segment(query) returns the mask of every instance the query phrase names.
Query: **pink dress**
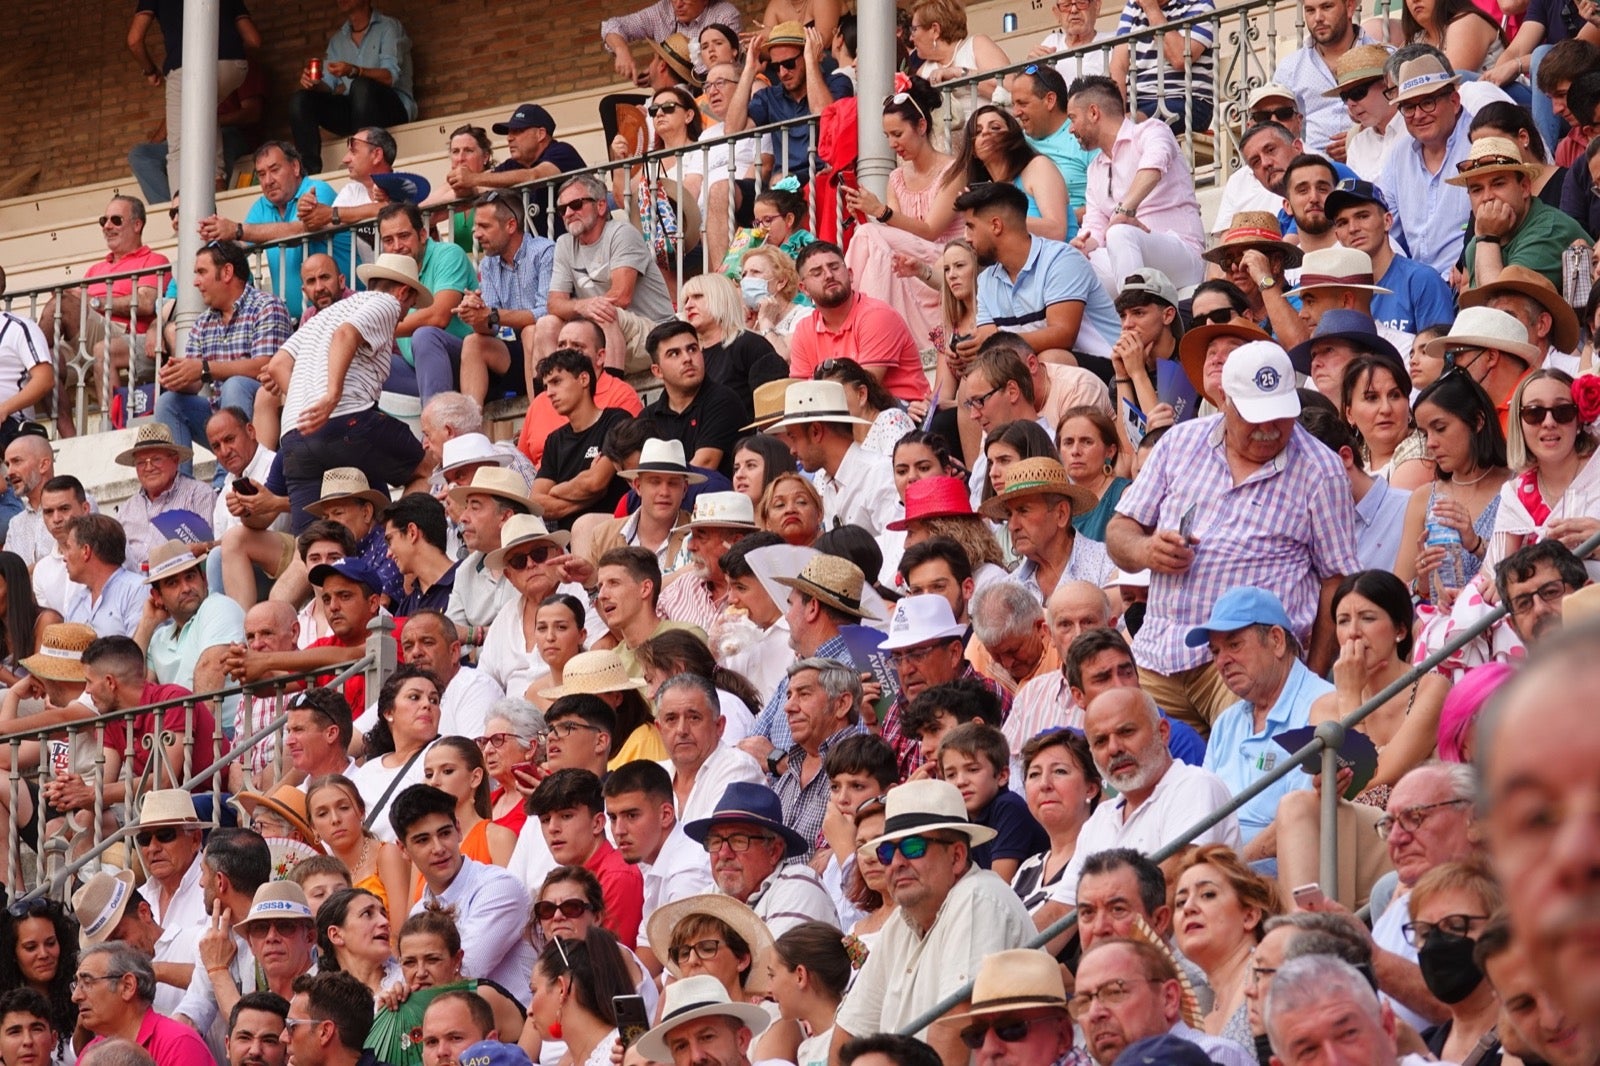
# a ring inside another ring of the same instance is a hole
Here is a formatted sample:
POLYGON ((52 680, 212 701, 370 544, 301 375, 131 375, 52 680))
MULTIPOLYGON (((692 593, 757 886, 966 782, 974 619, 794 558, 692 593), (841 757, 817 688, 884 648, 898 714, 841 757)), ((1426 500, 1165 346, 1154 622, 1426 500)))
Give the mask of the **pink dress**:
MULTIPOLYGON (((904 319, 920 349, 928 346, 929 333, 941 323, 939 292, 915 278, 898 277, 892 269, 892 258, 897 252, 936 266, 947 241, 962 235, 962 220, 958 215, 935 243, 892 226, 869 223, 856 229, 845 257, 853 275, 853 289, 887 301, 904 319)), ((923 191, 911 191, 906 187, 903 169, 896 168, 889 176, 889 185, 898 204, 897 212, 924 219, 940 187, 936 181, 923 191)))

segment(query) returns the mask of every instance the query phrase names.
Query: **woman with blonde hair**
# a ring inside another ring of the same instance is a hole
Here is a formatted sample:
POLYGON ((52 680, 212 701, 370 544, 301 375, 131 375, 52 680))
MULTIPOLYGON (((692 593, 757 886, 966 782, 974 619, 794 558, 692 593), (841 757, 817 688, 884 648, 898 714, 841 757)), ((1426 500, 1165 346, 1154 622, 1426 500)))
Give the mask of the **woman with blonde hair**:
POLYGON ((823 508, 820 496, 810 481, 798 473, 786 471, 773 478, 768 484, 758 507, 757 519, 763 528, 779 535, 789 544, 806 547, 811 546, 822 532, 823 508))
POLYGON ((740 262, 740 290, 745 309, 746 327, 768 340, 779 356, 788 360, 790 341, 796 324, 813 309, 800 290, 800 280, 793 258, 777 244, 765 244, 746 250, 740 262))
POLYGON ((313 777, 307 784, 307 805, 311 824, 329 852, 348 868, 354 887, 368 890, 382 900, 392 923, 403 919, 409 907, 410 863, 397 845, 380 840, 362 824, 367 811, 367 805, 356 785, 340 773, 313 777))
MULTIPOLYGON (((1004 51, 986 35, 969 33, 966 8, 960 0, 919 0, 910 6, 910 40, 917 53, 924 61, 916 73, 936 87, 981 71, 993 70, 1007 65, 1010 61, 1004 51)), ((999 83, 994 78, 978 82, 978 94, 985 100, 991 99, 999 83)))
POLYGON ((1179 866, 1176 882, 1173 923, 1178 949, 1203 971, 1214 995, 1212 1011, 1202 1020, 1205 1033, 1234 1040, 1246 1047, 1254 1047, 1244 990, 1250 978, 1250 956, 1264 933, 1265 920, 1285 910, 1276 883, 1254 872, 1232 849, 1222 845, 1207 845, 1192 852, 1179 866))
POLYGON ((729 388, 740 397, 746 415, 753 415, 753 392, 758 385, 787 377, 788 364, 767 338, 746 328, 745 313, 739 287, 722 274, 707 273, 684 280, 679 290, 680 316, 694 328, 703 352, 707 380, 729 388))
POLYGON ((1441 863, 1418 879, 1407 900, 1411 920, 1401 930, 1416 951, 1423 980, 1430 994, 1445 1005, 1449 1016, 1441 1023, 1421 1032, 1422 1041, 1439 1061, 1499 1063, 1501 1046, 1494 1030, 1499 1018, 1499 1000, 1476 961, 1473 947, 1489 920, 1504 904, 1504 889, 1482 863, 1470 861, 1441 863))

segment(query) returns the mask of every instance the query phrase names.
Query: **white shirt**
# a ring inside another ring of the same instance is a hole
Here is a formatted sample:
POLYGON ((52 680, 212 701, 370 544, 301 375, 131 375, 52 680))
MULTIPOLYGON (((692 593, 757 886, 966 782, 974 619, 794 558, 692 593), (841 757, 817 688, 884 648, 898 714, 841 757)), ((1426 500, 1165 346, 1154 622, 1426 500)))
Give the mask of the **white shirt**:
MULTIPOLYGON (((1215 810, 1233 799, 1228 786, 1214 773, 1174 760, 1148 799, 1124 819, 1126 799, 1122 797, 1100 804, 1081 829, 1074 855, 1066 871, 1051 892, 1050 899, 1072 907, 1078 878, 1086 858, 1104 850, 1127 847, 1149 855, 1177 838, 1206 813, 1215 810)), ((1196 846, 1220 842, 1238 851, 1243 843, 1237 819, 1231 815, 1193 841, 1196 846)))
POLYGON ((1381 173, 1383 161, 1391 146, 1408 135, 1402 118, 1397 114, 1391 118, 1385 131, 1381 133, 1370 127, 1354 127, 1346 138, 1346 164, 1362 179, 1375 182, 1381 173))
POLYGON ((457 626, 467 628, 490 625, 506 603, 517 598, 519 594, 502 572, 491 570, 485 563, 485 553, 475 551, 466 556, 458 567, 446 613, 457 626))
MULTIPOLYGON (((220 542, 223 533, 228 529, 243 523, 230 513, 226 504, 227 493, 232 491, 237 478, 229 472, 225 477, 221 491, 218 495, 213 509, 212 522, 215 539, 220 542)), ((264 485, 277 452, 258 444, 255 454, 244 469, 243 476, 259 487, 264 485)), ((277 517, 267 529, 277 532, 290 532, 289 515, 285 513, 277 517)))
POLYGON ((440 723, 440 735, 476 738, 484 734, 486 720, 493 705, 505 697, 506 693, 493 679, 479 670, 468 667, 460 667, 441 696, 440 723))
POLYGON ((406 767, 405 761, 394 767, 384 767, 382 757, 370 758, 349 775, 367 805, 371 831, 381 841, 394 843, 398 840, 388 817, 388 809, 397 795, 411 785, 424 783, 426 748, 406 767), (405 777, 390 790, 390 785, 403 771, 405 777))
POLYGON ((650 946, 646 930, 649 916, 659 907, 683 898, 717 891, 709 866, 709 857, 704 847, 688 838, 679 821, 664 840, 654 863, 638 863, 644 882, 643 914, 646 920, 640 924, 638 946, 642 949, 650 946))
MULTIPOLYGON (((531 682, 550 673, 535 645, 525 644, 522 623, 522 597, 512 588, 510 598, 502 605, 486 633, 478 662, 478 670, 501 689, 505 695, 521 699, 531 682)), ((586 611, 586 643, 591 646, 606 632, 604 620, 597 610, 586 611)), ((587 592, 575 582, 557 586, 556 592, 574 596, 581 602, 587 602, 587 592)))
MULTIPOLYGON (((538 890, 547 875, 559 865, 550 852, 536 817, 530 815, 523 829, 517 836, 517 842, 507 863, 506 870, 516 878, 528 891, 531 897, 538 890)), ((607 829, 608 839, 610 830, 608 825, 607 829)))
POLYGON ((200 884, 201 860, 198 851, 181 878, 178 886, 164 910, 160 905, 161 885, 153 879, 148 880, 137 889, 141 897, 148 903, 153 920, 164 928, 181 929, 186 927, 203 928, 209 919, 200 884))
MULTIPOLYGON (((335 197, 332 207, 339 208, 368 205, 374 202, 366 184, 358 180, 351 180, 341 187, 335 197)), ((375 252, 370 238, 363 235, 361 229, 353 232, 357 261, 364 264, 374 262, 375 252)), ((340 270, 346 269, 345 264, 341 263, 340 270)))
POLYGON ((744 701, 728 691, 718 688, 719 710, 725 724, 721 739, 722 746, 734 746, 750 735, 754 727, 754 715, 744 701))
MULTIPOLYGON (((198 942, 203 929, 199 925, 179 928, 164 927, 152 953, 155 963, 167 963, 192 964, 203 971, 198 962, 198 942)), ((177 1011, 186 994, 187 988, 158 982, 153 1003, 154 1010, 158 1013, 169 1017, 177 1011)))
POLYGON ((790 631, 786 619, 781 617, 753 640, 731 653, 724 652, 719 658, 723 666, 744 676, 756 688, 764 707, 786 675, 787 666, 794 661, 795 655, 789 644, 790 631))
POLYGON ((796 860, 784 863, 774 870, 751 897, 750 903, 758 918, 765 922, 773 936, 777 937, 807 921, 821 921, 838 928, 840 923, 837 910, 819 875, 804 862, 796 860))
MULTIPOLYGON (((1418 958, 1417 950, 1404 934, 1401 928, 1411 921, 1409 906, 1409 890, 1402 886, 1397 888, 1389 904, 1378 918, 1374 920, 1372 928, 1372 939, 1377 946, 1415 965, 1418 958)), ((1398 1017, 1419 1032, 1433 1024, 1397 1000, 1387 995, 1382 995, 1398 1017)))
POLYGON ((461 868, 446 889, 437 895, 428 887, 408 913, 420 913, 431 900, 454 907, 464 955, 462 970, 464 976, 492 980, 507 989, 526 989, 536 955, 521 934, 530 909, 529 893, 514 876, 498 867, 463 858, 461 868))
POLYGON ((69 579, 59 543, 48 554, 40 558, 34 566, 32 575, 35 594, 40 606, 54 610, 65 616, 67 601, 75 596, 87 594, 87 588, 69 579))
MULTIPOLYGON (((735 782, 767 784, 766 776, 762 768, 751 755, 739 749, 718 744, 707 757, 699 770, 689 795, 677 812, 678 822, 683 823, 710 817, 727 786, 735 782)), ((660 763, 676 781, 677 769, 670 759, 660 763)))
POLYGON ((901 515, 903 508, 894 484, 892 463, 889 457, 868 451, 858 443, 851 443, 834 476, 821 469, 815 474, 814 484, 822 498, 824 529, 831 529, 847 523, 861 526, 875 537, 884 531, 888 523, 901 515))
MULTIPOLYGON (((41 328, 33 321, 23 316, 0 310, 0 401, 10 400, 28 383, 33 367, 39 365, 53 365, 53 356, 41 328)), ((33 419, 34 412, 31 406, 16 413, 23 419, 33 419)))
POLYGON ((1248 211, 1260 211, 1275 214, 1284 206, 1284 198, 1271 192, 1260 183, 1250 168, 1242 166, 1229 177, 1210 229, 1215 234, 1230 228, 1237 213, 1248 211))

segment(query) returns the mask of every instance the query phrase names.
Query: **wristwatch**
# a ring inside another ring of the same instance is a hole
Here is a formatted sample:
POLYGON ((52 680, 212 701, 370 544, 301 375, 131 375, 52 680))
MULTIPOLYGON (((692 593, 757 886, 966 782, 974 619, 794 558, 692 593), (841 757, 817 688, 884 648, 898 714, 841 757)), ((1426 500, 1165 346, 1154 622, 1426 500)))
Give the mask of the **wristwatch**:
POLYGON ((90 303, 91 309, 97 312, 103 311, 106 306, 106 302, 104 298, 98 296, 91 298, 90 303))
POLYGON ((1277 284, 1275 276, 1268 274, 1257 279, 1258 288, 1264 291, 1274 288, 1277 284))
POLYGON ((776 777, 781 773, 779 767, 785 757, 786 754, 774 748, 768 755, 766 759, 766 765, 769 775, 776 777))
POLYGON ((342 225, 339 207, 333 207, 331 211, 331 221, 333 225, 342 225))
POLYGON ((200 377, 202 382, 206 384, 212 384, 214 380, 209 367, 209 360, 202 358, 200 361, 201 366, 200 377))
POLYGON ((488 312, 487 321, 491 332, 495 332, 499 330, 500 326, 500 313, 498 308, 491 308, 488 312))

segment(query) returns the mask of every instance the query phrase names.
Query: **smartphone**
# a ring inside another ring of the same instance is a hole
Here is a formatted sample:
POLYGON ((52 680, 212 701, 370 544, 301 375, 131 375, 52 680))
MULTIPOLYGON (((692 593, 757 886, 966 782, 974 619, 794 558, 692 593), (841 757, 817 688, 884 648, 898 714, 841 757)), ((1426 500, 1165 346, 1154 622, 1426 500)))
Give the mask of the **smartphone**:
POLYGON ((619 995, 613 997, 613 1002, 620 1045, 625 1050, 630 1047, 650 1029, 650 1024, 642 997, 638 995, 619 995))
POLYGON ((1179 525, 1179 533, 1186 543, 1194 543, 1193 531, 1198 503, 1190 506, 1181 517, 1179 525))
POLYGON ((520 773, 530 778, 536 778, 537 770, 537 763, 531 762, 521 762, 513 765, 512 769, 514 773, 520 773))
MULTIPOLYGON (((839 173, 838 184, 843 189, 858 189, 858 182, 856 174, 853 170, 846 170, 839 173)), ((859 224, 866 224, 869 220, 864 212, 858 210, 852 213, 859 224)))
POLYGON ((252 496, 259 493, 259 487, 253 483, 250 479, 243 477, 235 479, 232 486, 233 491, 242 496, 252 496))
POLYGON ((1293 899, 1297 907, 1301 909, 1309 909, 1325 902, 1325 896, 1319 885, 1315 883, 1311 883, 1294 888, 1292 892, 1293 899))

